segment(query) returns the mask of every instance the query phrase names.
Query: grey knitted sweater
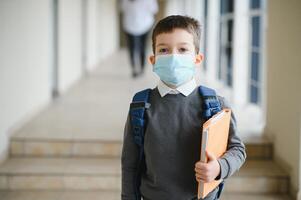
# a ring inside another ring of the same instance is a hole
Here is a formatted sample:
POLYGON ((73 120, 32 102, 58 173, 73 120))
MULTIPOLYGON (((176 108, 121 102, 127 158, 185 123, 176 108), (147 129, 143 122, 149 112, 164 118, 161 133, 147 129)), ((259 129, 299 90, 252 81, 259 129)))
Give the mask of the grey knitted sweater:
MULTIPOLYGON (((200 131, 204 120, 202 116, 202 100, 197 88, 187 97, 181 94, 171 94, 161 97, 157 88, 155 88, 151 91, 150 98, 151 107, 146 112, 147 123, 144 143, 146 170, 142 176, 140 190, 144 200, 186 200, 195 199, 197 194, 197 183, 194 170, 196 162, 200 160, 201 137, 200 131)), ((138 159, 138 148, 134 142, 129 116, 128 117, 125 126, 121 160, 122 168, 122 191, 121 196, 122 200, 135 200, 134 191, 134 180, 138 159)), ((218 161, 221 167, 221 173, 216 179, 227 179, 236 171, 240 168, 245 161, 246 157, 245 147, 237 134, 236 120, 232 111, 227 151, 218 161)), ((223 108, 230 108, 223 97, 218 96, 221 104, 223 108)), ((215 199, 217 188, 204 199, 208 200, 215 199)))

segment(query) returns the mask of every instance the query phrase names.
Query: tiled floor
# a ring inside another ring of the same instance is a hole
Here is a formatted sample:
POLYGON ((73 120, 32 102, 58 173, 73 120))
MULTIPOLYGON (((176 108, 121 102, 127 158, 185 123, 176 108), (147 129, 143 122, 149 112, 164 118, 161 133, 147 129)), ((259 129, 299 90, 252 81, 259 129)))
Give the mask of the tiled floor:
POLYGON ((147 66, 147 74, 134 80, 130 78, 130 68, 127 63, 126 51, 123 51, 116 55, 115 54, 93 72, 73 87, 65 94, 59 98, 48 108, 38 115, 14 135, 15 138, 22 138, 27 137, 43 139, 49 139, 53 140, 57 139, 92 140, 101 138, 103 140, 121 140, 125 121, 131 99, 134 93, 147 87, 155 87, 157 77, 151 73, 151 67, 147 66), (114 59, 117 55, 118 59, 114 59))

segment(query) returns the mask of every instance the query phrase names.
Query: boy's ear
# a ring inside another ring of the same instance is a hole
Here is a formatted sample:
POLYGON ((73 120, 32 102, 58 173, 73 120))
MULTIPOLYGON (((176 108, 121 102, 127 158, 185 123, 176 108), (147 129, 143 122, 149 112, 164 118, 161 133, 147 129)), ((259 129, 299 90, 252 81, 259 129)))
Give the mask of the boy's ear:
POLYGON ((149 60, 150 64, 154 65, 155 63, 155 57, 156 56, 153 55, 149 56, 149 60))
POLYGON ((195 64, 197 65, 201 63, 204 57, 203 54, 197 54, 195 58, 195 64))

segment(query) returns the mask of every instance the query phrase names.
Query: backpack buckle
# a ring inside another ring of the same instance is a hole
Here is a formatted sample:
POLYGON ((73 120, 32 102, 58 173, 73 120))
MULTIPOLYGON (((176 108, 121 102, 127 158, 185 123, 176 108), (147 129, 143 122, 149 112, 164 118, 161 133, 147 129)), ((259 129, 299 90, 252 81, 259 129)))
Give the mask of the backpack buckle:
POLYGON ((141 101, 137 102, 132 102, 130 105, 130 109, 142 108, 146 108, 146 109, 150 108, 150 106, 151 104, 147 102, 141 101))
POLYGON ((221 109, 218 107, 214 107, 216 108, 210 108, 210 113, 211 111, 212 116, 218 113, 221 109))

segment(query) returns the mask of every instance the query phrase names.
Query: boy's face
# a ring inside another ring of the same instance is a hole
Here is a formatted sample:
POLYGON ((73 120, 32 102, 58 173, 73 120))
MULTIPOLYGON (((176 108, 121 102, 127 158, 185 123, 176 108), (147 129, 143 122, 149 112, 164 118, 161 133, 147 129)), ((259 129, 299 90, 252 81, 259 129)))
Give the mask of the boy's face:
POLYGON ((196 54, 195 47, 192 34, 183 29, 182 29, 176 28, 178 29, 174 29, 172 32, 166 33, 162 33, 156 36, 155 53, 155 55, 151 55, 149 58, 150 63, 153 65, 155 64, 155 57, 159 55, 174 54, 189 54, 194 55, 196 65, 200 64, 203 59, 203 55, 199 54, 196 54))

